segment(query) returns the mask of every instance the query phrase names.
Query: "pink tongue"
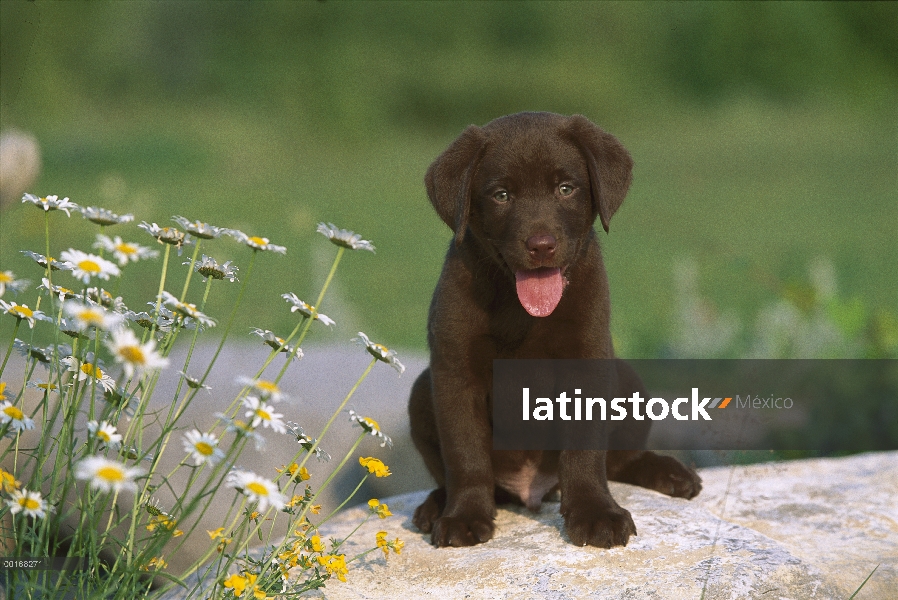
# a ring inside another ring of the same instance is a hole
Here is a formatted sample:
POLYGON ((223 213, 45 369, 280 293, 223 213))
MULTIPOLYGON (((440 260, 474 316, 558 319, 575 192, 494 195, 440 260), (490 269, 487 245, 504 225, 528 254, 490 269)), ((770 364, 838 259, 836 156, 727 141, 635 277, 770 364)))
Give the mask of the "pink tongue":
POLYGON ((546 317, 553 312, 561 298, 563 289, 563 282, 560 269, 545 267, 531 270, 522 270, 515 273, 518 299, 522 305, 529 314, 536 317, 546 317))

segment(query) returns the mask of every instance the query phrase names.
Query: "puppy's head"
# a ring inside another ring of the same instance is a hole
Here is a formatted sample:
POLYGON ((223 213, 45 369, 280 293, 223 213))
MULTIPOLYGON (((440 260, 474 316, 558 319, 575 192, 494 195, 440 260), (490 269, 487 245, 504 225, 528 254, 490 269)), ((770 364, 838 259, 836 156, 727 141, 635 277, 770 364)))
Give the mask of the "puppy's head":
POLYGON ((548 316, 556 307, 567 281, 566 272, 577 257, 582 246, 592 235, 592 225, 598 217, 607 232, 611 218, 623 201, 631 181, 632 159, 618 140, 579 115, 569 117, 548 113, 519 113, 494 120, 483 127, 470 126, 430 165, 425 180, 429 197, 439 216, 455 231, 455 244, 461 244, 468 235, 515 280, 519 301, 532 316, 548 316))

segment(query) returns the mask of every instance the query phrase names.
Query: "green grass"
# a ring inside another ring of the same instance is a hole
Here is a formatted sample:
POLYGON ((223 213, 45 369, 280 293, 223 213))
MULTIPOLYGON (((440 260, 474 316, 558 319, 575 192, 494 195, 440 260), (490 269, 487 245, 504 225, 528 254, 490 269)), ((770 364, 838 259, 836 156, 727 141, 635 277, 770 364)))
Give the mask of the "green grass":
MULTIPOLYGON (((820 255, 836 263, 841 295, 861 297, 868 306, 898 307, 898 270, 893 269, 898 205, 895 201, 894 127, 836 112, 820 114, 750 103, 632 125, 601 123, 620 137, 636 159, 634 186, 607 234, 600 235, 612 288, 614 332, 623 355, 654 356, 663 348, 671 326, 672 263, 680 257, 694 257, 700 265, 702 291, 720 307, 746 315, 779 296, 786 281, 805 278, 808 263, 820 255)), ((375 242, 378 253, 349 256, 338 279, 356 283, 338 289, 339 308, 348 307, 350 324, 393 346, 424 349, 427 306, 450 235, 429 205, 421 178, 429 163, 452 138, 384 130, 363 140, 281 129, 276 119, 219 112, 211 125, 207 106, 194 113, 151 113, 129 120, 126 127, 81 124, 43 136, 45 171, 34 193, 69 195, 75 202, 135 213, 137 219, 165 223, 174 213, 263 236, 288 247, 288 256, 262 255, 277 277, 253 282, 269 290, 268 297, 241 315, 242 325, 285 331, 291 322, 280 294, 291 290, 308 301, 323 279, 330 248, 313 232, 318 221, 330 221, 375 242)), ((3 267, 38 282, 39 270, 17 252, 22 248, 43 252, 43 218, 32 206, 18 205, 4 212, 0 256, 3 267)), ((71 246, 87 249, 91 241, 88 227, 66 228, 65 217, 52 218, 53 254, 71 246)), ((248 252, 223 239, 204 245, 204 251, 245 268, 248 252)), ((132 308, 151 300, 157 283, 150 279, 124 299, 132 308)), ((130 224, 108 231, 145 244, 153 240, 130 224)), ((228 299, 212 297, 209 312, 221 316, 228 299)), ((183 267, 175 269, 175 281, 183 278, 183 267)))

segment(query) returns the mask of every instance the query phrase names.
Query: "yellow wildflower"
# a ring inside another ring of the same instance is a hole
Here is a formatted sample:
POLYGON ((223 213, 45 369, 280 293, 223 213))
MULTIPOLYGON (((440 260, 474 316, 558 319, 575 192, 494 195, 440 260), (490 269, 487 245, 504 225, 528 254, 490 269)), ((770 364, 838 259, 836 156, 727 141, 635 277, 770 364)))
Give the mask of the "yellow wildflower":
POLYGON ((390 476, 391 474, 388 467, 380 460, 372 457, 360 457, 359 459, 360 465, 366 468, 370 473, 374 473, 378 478, 390 476))
POLYGON ((388 544, 390 543, 386 541, 387 531, 380 531, 376 533, 376 543, 377 547, 382 549, 386 558, 389 554, 389 549, 388 544))
MULTIPOLYGON (((0 489, 7 493, 11 493, 20 487, 21 483, 15 479, 15 477, 10 473, 0 468, 0 489)), ((2 393, 2 387, 0 387, 0 393, 2 393)), ((0 386, 5 386, 5 384, 0 384, 0 386)))
POLYGON ((232 574, 223 582, 223 586, 227 589, 233 589, 235 597, 241 597, 248 583, 247 578, 237 574, 232 574))
POLYGON ((152 557, 149 562, 141 567, 141 570, 148 571, 152 568, 158 570, 166 568, 169 564, 161 557, 152 557))
POLYGON ((341 554, 339 555, 330 555, 317 557, 318 563, 326 568, 328 574, 335 576, 341 581, 345 582, 346 580, 345 576, 348 571, 345 562, 345 556, 341 554))
POLYGON ((310 478, 310 474, 306 467, 301 468, 294 462, 287 466, 275 470, 279 473, 287 472, 293 482, 299 483, 310 478))

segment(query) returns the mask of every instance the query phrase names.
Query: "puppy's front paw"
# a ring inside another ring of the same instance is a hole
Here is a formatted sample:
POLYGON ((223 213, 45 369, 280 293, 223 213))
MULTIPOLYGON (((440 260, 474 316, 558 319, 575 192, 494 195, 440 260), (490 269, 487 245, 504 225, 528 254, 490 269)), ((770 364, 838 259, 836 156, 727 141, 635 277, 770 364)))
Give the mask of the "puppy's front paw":
POLYGON ((431 533, 434 522, 439 518, 445 508, 446 500, 446 492, 444 488, 439 488, 432 491, 424 502, 415 510, 412 521, 415 526, 423 533, 431 533))
POLYGON ((582 501, 576 505, 562 510, 568 536, 573 544, 580 546, 588 545, 603 548, 610 548, 614 546, 625 546, 631 535, 637 535, 636 528, 631 516, 627 510, 617 505, 598 507, 582 501))
POLYGON ((463 516, 453 517, 440 517, 433 523, 432 536, 432 543, 438 547, 452 546, 457 547, 471 546, 488 541, 493 535, 495 527, 492 517, 463 516))
POLYGON ((690 499, 698 495, 702 488, 700 478, 696 472, 673 457, 656 454, 652 452, 645 452, 641 457, 630 463, 618 477, 613 477, 617 481, 633 484, 660 492, 669 496, 690 499))

